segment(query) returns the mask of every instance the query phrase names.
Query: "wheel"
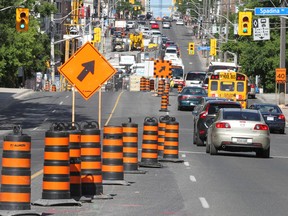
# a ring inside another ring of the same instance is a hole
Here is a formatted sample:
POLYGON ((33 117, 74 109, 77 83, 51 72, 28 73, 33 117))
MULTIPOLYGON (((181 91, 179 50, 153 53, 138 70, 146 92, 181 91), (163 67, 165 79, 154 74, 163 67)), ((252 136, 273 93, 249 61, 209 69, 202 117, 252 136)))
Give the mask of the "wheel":
POLYGON ((180 106, 178 106, 178 110, 181 111, 182 109, 182 107, 180 106))
POLYGON ((209 146, 210 146, 210 155, 217 155, 218 151, 213 144, 212 142, 209 146))
MULTIPOLYGON (((193 133, 193 144, 195 145, 196 144, 196 134, 195 134, 195 129, 194 129, 194 133, 193 133)), ((194 127, 195 128, 195 127, 194 127)))
POLYGON ((204 146, 204 141, 199 137, 199 133, 197 137, 196 135, 196 145, 199 146, 204 146))
POLYGON ((207 142, 206 145, 206 153, 210 153, 210 146, 207 142))
POLYGON ((270 156, 270 147, 267 149, 263 149, 256 152, 256 157, 267 158, 271 157, 270 156))

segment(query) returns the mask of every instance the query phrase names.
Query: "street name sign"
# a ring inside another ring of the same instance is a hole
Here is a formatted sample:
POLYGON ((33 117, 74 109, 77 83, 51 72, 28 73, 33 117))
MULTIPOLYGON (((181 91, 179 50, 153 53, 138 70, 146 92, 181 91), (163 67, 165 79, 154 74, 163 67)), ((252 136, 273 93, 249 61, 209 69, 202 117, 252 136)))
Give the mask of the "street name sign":
POLYGON ((288 15, 288 8, 286 7, 265 7, 263 8, 255 8, 254 11, 254 15, 259 16, 283 16, 288 15))
POLYGON ((207 50, 205 51, 210 51, 210 46, 198 46, 197 49, 198 51, 207 50))
POLYGON ((84 99, 88 100, 102 85, 114 75, 117 71, 98 51, 90 42, 87 42, 61 66, 58 69, 63 76, 77 89, 84 99))
POLYGON ((253 19, 253 37, 254 41, 265 40, 270 40, 270 29, 269 18, 261 18, 257 19, 253 19))

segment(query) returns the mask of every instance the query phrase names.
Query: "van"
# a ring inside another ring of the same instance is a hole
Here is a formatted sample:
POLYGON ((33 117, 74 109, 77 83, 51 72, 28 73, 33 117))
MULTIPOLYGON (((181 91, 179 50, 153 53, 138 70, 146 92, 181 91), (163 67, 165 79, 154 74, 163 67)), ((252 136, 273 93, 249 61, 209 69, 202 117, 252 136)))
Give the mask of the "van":
POLYGON ((178 51, 176 47, 175 46, 173 47, 169 47, 171 46, 167 47, 165 51, 164 58, 177 57, 178 59, 178 51))
POLYGON ((184 81, 185 86, 189 86, 202 87, 204 80, 206 77, 207 72, 206 74, 206 72, 198 71, 192 71, 188 72, 185 76, 184 81))

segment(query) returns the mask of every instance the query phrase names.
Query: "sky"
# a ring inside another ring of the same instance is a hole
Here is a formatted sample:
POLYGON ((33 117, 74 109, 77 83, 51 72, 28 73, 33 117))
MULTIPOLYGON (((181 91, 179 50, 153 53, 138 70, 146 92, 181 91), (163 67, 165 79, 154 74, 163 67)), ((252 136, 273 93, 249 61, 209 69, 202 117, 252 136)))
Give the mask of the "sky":
POLYGON ((153 10, 153 15, 155 18, 160 17, 166 16, 170 16, 172 7, 172 0, 150 0, 150 5, 152 12, 153 10))

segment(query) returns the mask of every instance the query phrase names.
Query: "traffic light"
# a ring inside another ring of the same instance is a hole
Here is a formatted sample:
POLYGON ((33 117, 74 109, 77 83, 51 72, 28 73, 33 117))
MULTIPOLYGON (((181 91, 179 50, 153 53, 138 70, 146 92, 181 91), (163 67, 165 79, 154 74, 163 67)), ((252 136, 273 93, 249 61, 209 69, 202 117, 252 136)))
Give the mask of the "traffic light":
POLYGON ((130 5, 131 4, 135 4, 135 0, 129 0, 130 5))
POLYGON ((210 39, 210 55, 212 56, 216 56, 217 41, 216 39, 210 39))
POLYGON ((16 8, 16 30, 19 32, 24 32, 28 31, 29 19, 29 9, 27 8, 16 8))
POLYGON ((190 55, 194 55, 195 53, 195 47, 193 42, 190 42, 188 46, 188 54, 190 55))
POLYGON ((94 28, 94 37, 93 41, 97 43, 99 43, 101 40, 101 28, 94 28))
POLYGON ((238 35, 243 36, 248 36, 252 35, 252 13, 251 11, 249 12, 239 12, 238 17, 238 35))

